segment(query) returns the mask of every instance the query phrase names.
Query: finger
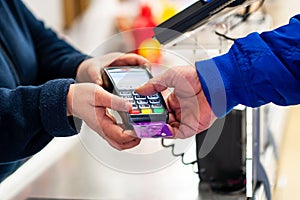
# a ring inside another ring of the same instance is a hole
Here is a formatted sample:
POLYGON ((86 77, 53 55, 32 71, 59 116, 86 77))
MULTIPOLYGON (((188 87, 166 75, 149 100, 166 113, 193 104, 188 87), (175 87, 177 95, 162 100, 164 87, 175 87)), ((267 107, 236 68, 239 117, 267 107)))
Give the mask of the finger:
POLYGON ((100 71, 100 75, 102 80, 102 85, 101 86, 107 89, 110 88, 111 84, 109 80, 109 78, 103 69, 103 67, 100 71))
POLYGON ((172 137, 169 138, 171 139, 176 138, 176 136, 178 132, 178 129, 179 125, 178 127, 177 122, 174 122, 170 124, 167 124, 168 128, 171 132, 172 133, 172 137))
POLYGON ((174 70, 170 69, 165 72, 153 78, 145 84, 142 86, 137 88, 136 91, 137 92, 140 94, 145 95, 149 95, 166 90, 169 87, 174 87, 175 85, 173 80, 176 75, 176 71, 175 73, 174 70))
POLYGON ((110 108, 117 111, 122 111, 126 112, 130 110, 131 106, 131 105, 128 101, 123 99, 104 90, 103 88, 99 87, 95 92, 95 106, 110 108))
POLYGON ((108 138, 106 139, 109 144, 113 147, 116 148, 116 149, 121 151, 122 150, 130 149, 140 144, 141 140, 142 139, 137 138, 129 142, 123 144, 119 144, 113 141, 108 138))
POLYGON ((110 66, 122 66, 127 65, 132 66, 147 65, 145 66, 150 67, 149 61, 145 58, 139 55, 131 53, 123 55, 110 64, 110 66))
MULTIPOLYGON (((140 138, 134 137, 133 140, 132 140, 128 142, 124 142, 120 143, 121 142, 115 142, 117 141, 108 137, 107 140, 110 144, 112 146, 118 149, 119 150, 123 150, 132 148, 140 144, 141 140, 140 138)), ((124 134, 129 135, 133 134, 133 131, 127 130, 126 131, 125 129, 124 134), (128 133, 129 132, 131 133, 128 133)))
POLYGON ((129 149, 134 147, 138 145, 139 143, 140 145, 141 139, 137 138, 136 138, 131 141, 123 143, 119 143, 111 139, 106 136, 101 135, 112 147, 116 149, 121 151, 122 150, 129 149))
POLYGON ((174 92, 172 92, 168 97, 166 101, 166 102, 168 106, 169 111, 172 111, 176 113, 181 112, 181 108, 180 103, 174 92))
POLYGON ((121 134, 116 134, 116 132, 108 132, 110 133, 106 133, 106 140, 114 147, 120 150, 131 148, 139 144, 140 143, 140 139, 136 137, 131 136, 132 133, 126 133, 122 132, 121 134))
POLYGON ((146 95, 147 96, 152 95, 165 90, 167 89, 167 87, 162 85, 158 83, 152 82, 147 82, 147 83, 140 87, 135 90, 138 93, 142 95, 146 95))
POLYGON ((143 95, 150 95, 166 90, 168 88, 163 81, 162 81, 158 78, 153 78, 142 86, 138 87, 135 91, 140 94, 143 95))
POLYGON ((105 112, 99 112, 98 115, 99 113, 98 119, 101 119, 101 121, 99 121, 100 127, 102 127, 104 133, 106 137, 107 138, 115 142, 120 145, 130 142, 136 139, 136 137, 133 137, 133 131, 127 130, 126 131, 116 124, 108 117, 103 113, 105 112))
POLYGON ((113 127, 113 126, 107 128, 109 134, 106 135, 108 139, 109 139, 115 142, 120 145, 124 145, 125 143, 129 143, 138 139, 135 135, 134 131, 130 130, 125 130, 120 127, 120 126, 117 125, 113 127), (114 132, 111 131, 111 127, 113 130, 114 128, 115 127, 116 130, 118 130, 118 132, 116 131, 114 132))
POLYGON ((88 71, 89 77, 91 78, 91 82, 96 84, 100 86, 104 85, 103 84, 102 76, 101 75, 101 71, 99 65, 94 66, 96 67, 90 67, 88 71))
POLYGON ((102 87, 103 85, 103 80, 101 76, 102 75, 99 75, 95 82, 96 84, 102 87))
MULTIPOLYGON (((199 130, 198 127, 191 127, 190 124, 186 124, 183 122, 179 120, 177 120, 175 116, 171 113, 172 114, 169 114, 168 126, 172 133, 174 138, 180 138, 182 139, 190 137, 200 132, 202 132, 197 130, 199 130)), ((188 121, 190 121, 189 119, 188 121)))
POLYGON ((121 146, 123 150, 128 149, 130 149, 140 144, 141 140, 142 139, 136 138, 132 141, 127 143, 126 143, 121 146))
POLYGON ((112 121, 113 121, 114 124, 117 124, 117 122, 115 118, 109 111, 109 109, 105 109, 106 113, 105 111, 107 117, 112 121))
POLYGON ((180 123, 180 124, 173 125, 171 126, 172 128, 172 132, 174 132, 174 138, 185 139, 193 136, 197 134, 197 132, 190 127, 184 124, 180 123))
POLYGON ((111 65, 111 63, 115 62, 116 60, 120 58, 124 55, 126 54, 119 52, 114 52, 112 53, 111 53, 104 55, 99 58, 99 60, 101 64, 101 66, 105 67, 111 65))

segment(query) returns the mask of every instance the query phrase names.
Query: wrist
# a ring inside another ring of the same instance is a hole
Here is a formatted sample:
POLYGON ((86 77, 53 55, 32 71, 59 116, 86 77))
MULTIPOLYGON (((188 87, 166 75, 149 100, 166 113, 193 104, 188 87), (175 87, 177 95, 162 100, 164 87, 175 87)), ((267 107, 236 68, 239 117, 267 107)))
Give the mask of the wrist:
POLYGON ((95 83, 99 85, 102 85, 102 81, 100 69, 101 69, 101 65, 99 61, 97 59, 93 58, 89 58, 81 63, 78 68, 77 70, 77 74, 76 81, 80 83, 86 82, 90 82, 95 83))
POLYGON ((66 100, 67 102, 66 101, 67 108, 66 106, 67 110, 66 108, 67 114, 67 116, 69 116, 73 115, 73 100, 74 88, 74 84, 71 84, 69 88, 69 89, 66 100))
POLYGON ((87 60, 83 60, 85 61, 81 62, 77 69, 76 76, 76 82, 84 82, 86 78, 86 69, 88 64, 87 64, 89 59, 87 60))

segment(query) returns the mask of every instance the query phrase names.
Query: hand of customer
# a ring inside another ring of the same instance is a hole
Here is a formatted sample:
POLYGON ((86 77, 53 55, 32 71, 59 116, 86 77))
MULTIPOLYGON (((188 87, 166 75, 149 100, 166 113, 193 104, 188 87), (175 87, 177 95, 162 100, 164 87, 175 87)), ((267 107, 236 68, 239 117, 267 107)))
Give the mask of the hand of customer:
POLYGON ((140 143, 140 139, 136 138, 134 132, 129 130, 125 130, 115 123, 114 118, 107 113, 106 108, 110 108, 119 111, 129 111, 130 107, 129 103, 121 98, 110 93, 106 91, 98 85, 90 83, 71 84, 67 97, 67 111, 68 115, 72 115, 84 120, 87 125, 105 139, 110 145, 119 150, 122 150, 132 148, 136 146, 140 143))
POLYGON ((209 104, 207 101, 201 86, 195 67, 189 66, 183 66, 179 67, 174 67, 169 69, 165 72, 152 79, 147 83, 135 91, 143 95, 149 95, 166 90, 169 87, 173 87, 174 89, 167 98, 166 103, 168 107, 169 111, 169 122, 168 120, 169 127, 173 134, 177 138, 187 138, 192 136, 200 132, 209 128, 216 119, 216 117, 211 109, 209 104))
POLYGON ((134 66, 145 65, 150 66, 148 60, 147 60, 143 57, 136 54, 130 53, 131 54, 117 53, 110 53, 98 58, 91 58, 86 60, 81 63, 79 67, 78 67, 76 80, 81 83, 85 82, 89 82, 97 84, 101 86, 102 86, 103 82, 101 75, 102 71, 102 69, 106 67, 117 66, 134 66))

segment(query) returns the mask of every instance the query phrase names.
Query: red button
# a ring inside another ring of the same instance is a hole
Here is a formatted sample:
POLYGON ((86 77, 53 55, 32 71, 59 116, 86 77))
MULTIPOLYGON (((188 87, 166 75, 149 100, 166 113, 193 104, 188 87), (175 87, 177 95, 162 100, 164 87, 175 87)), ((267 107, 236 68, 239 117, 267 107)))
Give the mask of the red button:
POLYGON ((138 110, 130 110, 129 113, 132 114, 140 114, 140 111, 138 110))

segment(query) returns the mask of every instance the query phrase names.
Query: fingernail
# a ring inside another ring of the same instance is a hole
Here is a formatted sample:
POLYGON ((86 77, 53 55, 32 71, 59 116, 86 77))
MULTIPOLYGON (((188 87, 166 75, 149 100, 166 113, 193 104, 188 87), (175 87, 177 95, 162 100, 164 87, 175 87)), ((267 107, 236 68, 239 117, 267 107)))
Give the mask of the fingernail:
POLYGON ((131 130, 125 130, 123 133, 129 136, 131 136, 135 138, 137 138, 137 136, 135 132, 131 130))
POLYGON ((98 79, 96 82, 96 84, 100 85, 101 87, 103 83, 102 79, 98 79))
POLYGON ((149 69, 150 69, 152 68, 151 64, 147 62, 148 63, 142 64, 149 69))

